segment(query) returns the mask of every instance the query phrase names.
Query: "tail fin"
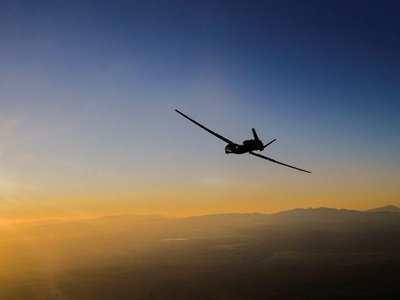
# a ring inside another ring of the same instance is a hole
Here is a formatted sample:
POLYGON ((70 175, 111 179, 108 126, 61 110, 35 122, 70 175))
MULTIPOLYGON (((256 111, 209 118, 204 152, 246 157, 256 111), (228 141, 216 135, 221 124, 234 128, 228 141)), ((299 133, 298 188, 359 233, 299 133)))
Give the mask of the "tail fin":
POLYGON ((255 140, 260 141, 258 137, 255 129, 253 127, 252 129, 253 135, 255 140))
POLYGON ((263 144, 263 149, 261 151, 265 148, 277 140, 275 139, 273 140, 268 143, 264 145, 263 144))

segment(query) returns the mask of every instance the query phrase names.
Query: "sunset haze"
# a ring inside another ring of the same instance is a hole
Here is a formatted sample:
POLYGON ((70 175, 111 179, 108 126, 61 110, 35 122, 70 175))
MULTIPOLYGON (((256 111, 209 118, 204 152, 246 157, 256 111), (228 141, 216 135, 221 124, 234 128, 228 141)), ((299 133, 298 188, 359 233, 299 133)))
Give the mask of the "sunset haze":
POLYGON ((400 85, 399 4, 394 1, 108 1, 2 1, 0 5, 0 105, 0 219, 4 222, 39 219, 82 218, 106 215, 131 214, 176 217, 222 213, 270 213, 301 207, 327 207, 365 210, 390 204, 400 206, 400 85), (251 128, 255 128, 263 143, 276 139, 262 154, 313 172, 306 174, 248 155, 225 155, 224 148, 226 144, 179 116, 173 109, 178 109, 227 138, 239 143, 252 137, 251 128))

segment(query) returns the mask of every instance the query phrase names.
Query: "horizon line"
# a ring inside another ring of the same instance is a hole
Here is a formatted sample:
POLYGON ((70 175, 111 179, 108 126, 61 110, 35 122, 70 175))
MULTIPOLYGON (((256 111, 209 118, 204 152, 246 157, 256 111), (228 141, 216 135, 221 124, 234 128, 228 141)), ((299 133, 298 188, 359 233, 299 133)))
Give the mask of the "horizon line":
POLYGON ((8 219, 4 218, 0 219, 0 226, 15 225, 31 223, 52 222, 82 221, 89 220, 101 219, 102 218, 128 216, 144 217, 149 218, 182 219, 197 217, 201 217, 223 215, 244 215, 248 214, 271 215, 295 210, 322 209, 342 210, 362 212, 366 212, 390 207, 400 210, 400 207, 392 204, 388 204, 386 205, 363 210, 347 208, 339 208, 322 206, 314 207, 296 207, 289 209, 282 210, 270 213, 256 212, 227 212, 203 214, 195 215, 197 214, 180 217, 175 217, 159 214, 123 213, 101 214, 75 215, 65 216, 61 216, 37 218, 12 218, 8 219))

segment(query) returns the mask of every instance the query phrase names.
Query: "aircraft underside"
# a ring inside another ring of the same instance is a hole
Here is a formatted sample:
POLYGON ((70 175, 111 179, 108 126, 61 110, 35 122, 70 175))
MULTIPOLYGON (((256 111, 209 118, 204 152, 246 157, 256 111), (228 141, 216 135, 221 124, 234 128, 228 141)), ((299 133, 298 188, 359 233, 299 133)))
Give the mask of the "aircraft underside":
POLYGON ((229 144, 225 147, 225 153, 228 154, 232 153, 237 154, 242 154, 247 153, 251 151, 258 150, 253 147, 251 147, 247 145, 229 144))

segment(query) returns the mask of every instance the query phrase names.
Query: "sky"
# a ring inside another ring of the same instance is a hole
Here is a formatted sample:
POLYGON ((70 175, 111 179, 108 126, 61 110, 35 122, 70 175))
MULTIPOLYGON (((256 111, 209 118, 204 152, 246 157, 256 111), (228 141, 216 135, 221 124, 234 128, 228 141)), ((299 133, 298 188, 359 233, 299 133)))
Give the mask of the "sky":
POLYGON ((332 207, 364 210, 389 204, 400 206, 400 100, 400 4, 396 1, 190 1, 0 1, 0 220, 22 220, 46 218, 77 217, 125 213, 162 215, 176 217, 217 213, 268 213, 300 207, 332 207), (280 161, 313 171, 310 175, 247 155, 225 155, 225 143, 178 115, 173 109, 178 109, 227 138, 239 143, 252 137, 251 128, 256 128, 259 136, 265 143, 276 137, 276 141, 262 153, 280 161))

